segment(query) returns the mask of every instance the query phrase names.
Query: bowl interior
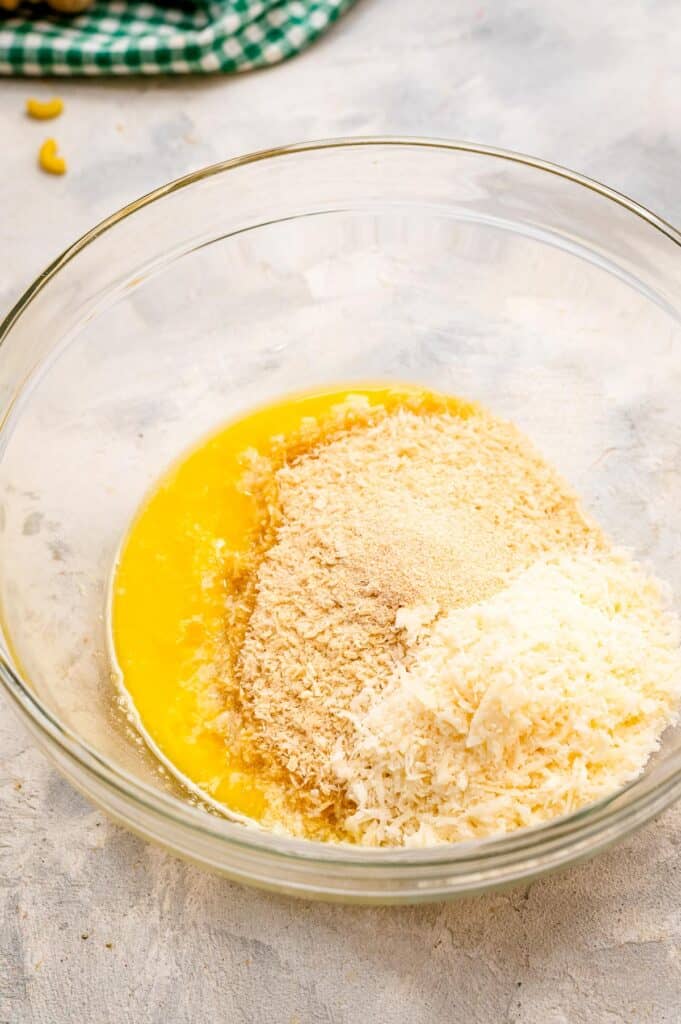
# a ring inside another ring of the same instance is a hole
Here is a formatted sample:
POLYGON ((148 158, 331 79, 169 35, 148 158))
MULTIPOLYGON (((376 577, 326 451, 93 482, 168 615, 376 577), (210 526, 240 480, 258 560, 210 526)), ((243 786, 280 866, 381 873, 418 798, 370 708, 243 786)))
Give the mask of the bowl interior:
MULTIPOLYGON (((501 155, 444 146, 388 143, 303 148, 221 169, 167 192, 116 221, 69 256, 8 325, 0 355, 0 385, 4 416, 0 436, 0 587, 5 643, 25 683, 58 718, 112 764, 160 789, 173 787, 116 710, 107 655, 105 613, 108 579, 118 545, 141 498, 170 461, 210 429, 252 406, 287 392, 349 381, 415 381, 482 401, 497 413, 514 419, 583 496, 588 507, 615 539, 649 562, 681 599, 681 465, 681 340, 678 242, 626 205, 569 177, 501 155)), ((668 733, 664 751, 678 747, 678 735, 668 733)))

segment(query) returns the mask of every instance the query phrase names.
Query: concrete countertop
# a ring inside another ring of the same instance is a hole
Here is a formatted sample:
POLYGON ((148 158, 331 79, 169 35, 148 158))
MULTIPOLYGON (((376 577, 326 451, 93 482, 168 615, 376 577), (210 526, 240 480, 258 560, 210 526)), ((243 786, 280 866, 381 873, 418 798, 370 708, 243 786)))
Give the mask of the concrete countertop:
MULTIPOLYGON (((505 894, 419 908, 363 909, 297 902, 251 891, 200 872, 114 826, 61 779, 25 735, 6 703, 0 702, 0 1024, 83 1022, 349 1024, 359 1021, 488 1024, 627 1024, 677 1022, 681 1015, 681 804, 597 860, 505 894)), ((312 50, 285 65, 247 76, 186 81, 80 82, 58 84, 68 110, 53 129, 71 166, 65 179, 46 178, 35 168, 35 154, 46 127, 23 118, 23 102, 37 87, 24 81, 0 84, 0 138, 2 142, 0 309, 5 310, 52 257, 95 222, 141 193, 202 165, 253 149, 314 137, 386 133, 455 137, 516 149, 567 165, 620 189, 677 224, 681 222, 681 7, 670 0, 622 0, 617 4, 566 5, 555 0, 419 0, 359 0, 355 9, 312 50)))

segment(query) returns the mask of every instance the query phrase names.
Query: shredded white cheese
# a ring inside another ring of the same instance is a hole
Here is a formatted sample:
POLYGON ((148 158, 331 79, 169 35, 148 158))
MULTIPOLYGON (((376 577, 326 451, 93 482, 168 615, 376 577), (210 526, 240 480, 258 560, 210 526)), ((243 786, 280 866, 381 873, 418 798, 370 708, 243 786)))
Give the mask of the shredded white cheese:
POLYGON ((332 752, 332 767, 357 809, 345 824, 362 844, 428 845, 500 833, 546 821, 608 794, 640 773, 666 725, 674 720, 681 687, 679 624, 658 584, 623 553, 582 552, 537 561, 502 590, 480 602, 437 616, 432 607, 405 608, 399 611, 396 624, 405 631, 410 655, 385 687, 360 695, 347 714, 354 727, 351 741, 341 737, 332 752))

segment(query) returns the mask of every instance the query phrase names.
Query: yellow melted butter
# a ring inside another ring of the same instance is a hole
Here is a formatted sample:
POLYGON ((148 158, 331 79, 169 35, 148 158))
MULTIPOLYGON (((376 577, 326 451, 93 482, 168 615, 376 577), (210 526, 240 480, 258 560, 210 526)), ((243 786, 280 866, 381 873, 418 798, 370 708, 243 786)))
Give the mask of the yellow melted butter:
POLYGON ((181 778, 230 810, 258 821, 269 818, 272 790, 233 754, 211 724, 224 709, 216 677, 225 630, 225 596, 228 578, 220 557, 223 549, 247 553, 259 520, 255 501, 240 489, 244 451, 254 448, 266 456, 280 437, 295 434, 309 416, 322 423, 331 410, 352 395, 362 395, 372 404, 393 410, 410 398, 442 407, 443 400, 449 412, 466 417, 476 408, 469 403, 410 386, 362 386, 289 397, 256 410, 222 427, 183 457, 162 478, 139 510, 123 543, 112 582, 110 617, 112 641, 117 671, 147 737, 181 778))

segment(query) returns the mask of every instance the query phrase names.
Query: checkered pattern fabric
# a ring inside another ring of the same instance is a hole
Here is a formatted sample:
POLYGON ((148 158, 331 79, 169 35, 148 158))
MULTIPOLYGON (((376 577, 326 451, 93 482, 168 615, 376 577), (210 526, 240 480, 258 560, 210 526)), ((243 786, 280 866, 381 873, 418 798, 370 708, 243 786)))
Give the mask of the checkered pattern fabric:
POLYGON ((172 4, 115 0, 97 0, 85 13, 75 16, 59 15, 27 2, 10 14, 0 15, 0 74, 32 76, 125 75, 138 74, 147 75, 243 71, 276 63, 297 54, 326 30, 355 0, 202 0, 172 4))

